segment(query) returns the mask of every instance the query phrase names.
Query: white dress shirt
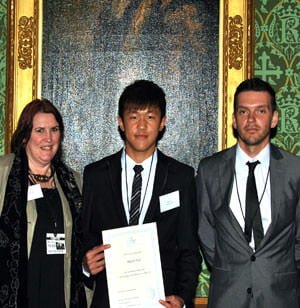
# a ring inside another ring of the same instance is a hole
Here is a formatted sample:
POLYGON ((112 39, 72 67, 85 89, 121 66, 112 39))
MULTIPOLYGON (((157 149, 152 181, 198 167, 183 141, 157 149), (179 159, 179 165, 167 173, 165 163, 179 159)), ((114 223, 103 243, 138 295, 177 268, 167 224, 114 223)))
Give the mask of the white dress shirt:
MULTIPOLYGON (((246 191, 246 186, 249 169, 246 163, 248 162, 253 162, 259 160, 260 164, 257 165, 254 171, 257 190, 262 221, 263 229, 265 234, 271 223, 271 199, 269 166, 270 164, 270 146, 269 144, 255 157, 249 157, 237 144, 235 168, 235 175, 230 202, 230 208, 240 225, 243 231, 245 226, 245 213, 246 191)), ((249 244, 254 250, 254 240, 252 235, 251 241, 249 244)))
POLYGON ((135 173, 133 169, 135 165, 142 165, 143 169, 141 173, 142 177, 142 183, 141 196, 140 211, 139 224, 142 224, 144 220, 147 211, 151 200, 153 189, 155 174, 157 162, 157 150, 154 151, 153 155, 152 155, 144 161, 140 163, 137 163, 127 155, 124 148, 121 159, 122 173, 122 199, 128 223, 129 221, 129 214, 131 195, 132 189, 132 185, 135 173))

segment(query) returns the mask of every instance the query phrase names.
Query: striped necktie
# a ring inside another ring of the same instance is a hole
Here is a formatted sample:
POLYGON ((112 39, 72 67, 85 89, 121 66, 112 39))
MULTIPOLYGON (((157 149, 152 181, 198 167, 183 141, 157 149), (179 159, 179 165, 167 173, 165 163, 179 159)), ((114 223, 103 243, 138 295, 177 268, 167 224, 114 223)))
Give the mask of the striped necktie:
POLYGON ((140 210, 141 191, 142 185, 142 179, 141 172, 143 171, 143 167, 140 165, 135 165, 133 169, 134 169, 135 173, 132 186, 132 190, 130 207, 129 216, 129 225, 137 225, 139 220, 140 210))

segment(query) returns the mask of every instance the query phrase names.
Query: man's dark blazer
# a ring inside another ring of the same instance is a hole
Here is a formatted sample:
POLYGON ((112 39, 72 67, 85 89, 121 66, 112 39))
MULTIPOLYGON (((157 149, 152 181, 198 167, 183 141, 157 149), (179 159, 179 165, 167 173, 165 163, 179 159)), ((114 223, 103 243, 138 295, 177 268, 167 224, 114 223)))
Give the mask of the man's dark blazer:
POLYGON ((201 245, 207 261, 212 268, 210 285, 209 308, 272 308, 299 307, 299 281, 298 272, 300 264, 300 158, 271 145, 270 154, 271 217, 272 221, 262 241, 254 253, 249 246, 244 236, 243 231, 229 207, 234 176, 236 151, 236 147, 220 152, 200 162, 196 181, 199 210, 199 234, 201 245))
MULTIPOLYGON (((166 295, 174 294, 183 298, 188 308, 192 306, 191 302, 195 294, 197 279, 201 266, 201 259, 197 239, 197 224, 196 199, 194 177, 194 172, 192 168, 164 155, 159 150, 152 197, 143 223, 157 222, 157 226, 164 285, 166 295), (160 213, 159 196, 179 190, 180 198, 180 207, 160 213)), ((121 157, 122 151, 87 166, 84 171, 83 198, 85 211, 83 215, 84 235, 85 251, 102 243, 101 231, 121 227, 128 225, 122 200, 121 183, 121 157)), ((92 307, 109 307, 105 270, 95 276, 96 286, 93 299, 92 307)))

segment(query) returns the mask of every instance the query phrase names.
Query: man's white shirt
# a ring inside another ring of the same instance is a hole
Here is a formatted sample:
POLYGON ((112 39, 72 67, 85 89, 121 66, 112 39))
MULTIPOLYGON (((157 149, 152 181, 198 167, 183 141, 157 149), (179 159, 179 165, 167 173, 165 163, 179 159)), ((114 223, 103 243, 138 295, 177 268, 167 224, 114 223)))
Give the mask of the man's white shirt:
MULTIPOLYGON (((235 175, 230 202, 230 208, 241 227, 244 232, 245 224, 245 212, 246 190, 246 186, 249 169, 247 163, 259 160, 260 164, 257 165, 254 171, 258 197, 261 214, 263 229, 265 234, 271 223, 271 202, 270 179, 269 169, 270 163, 270 145, 268 144, 256 157, 250 157, 243 151, 239 145, 237 145, 235 167, 235 175)), ((254 240, 252 235, 250 245, 254 250, 254 240)))

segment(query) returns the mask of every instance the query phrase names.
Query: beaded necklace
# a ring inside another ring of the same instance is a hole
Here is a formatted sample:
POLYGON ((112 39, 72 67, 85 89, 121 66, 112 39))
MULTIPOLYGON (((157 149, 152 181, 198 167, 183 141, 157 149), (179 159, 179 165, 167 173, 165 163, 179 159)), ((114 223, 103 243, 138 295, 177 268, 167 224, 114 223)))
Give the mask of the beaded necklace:
POLYGON ((54 171, 52 167, 50 168, 51 172, 49 176, 45 175, 37 174, 32 173, 29 169, 29 177, 33 178, 36 181, 41 183, 45 183, 49 181, 53 176, 54 175, 54 171))

